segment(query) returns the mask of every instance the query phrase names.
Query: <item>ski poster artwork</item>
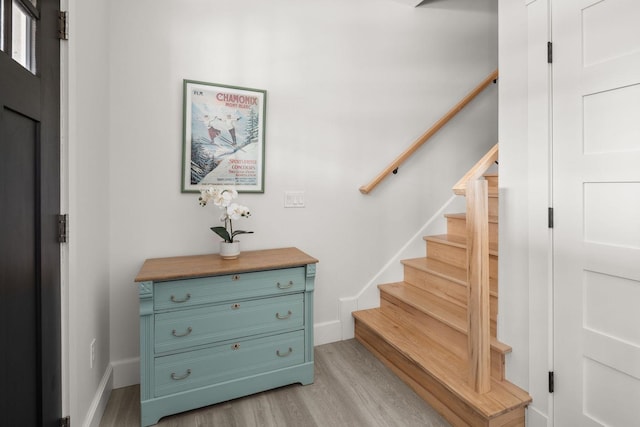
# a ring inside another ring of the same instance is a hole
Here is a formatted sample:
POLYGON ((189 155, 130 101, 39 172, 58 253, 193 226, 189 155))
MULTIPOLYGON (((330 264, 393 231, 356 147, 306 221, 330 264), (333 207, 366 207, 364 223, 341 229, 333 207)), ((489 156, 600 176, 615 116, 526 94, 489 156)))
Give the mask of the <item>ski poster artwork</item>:
POLYGON ((263 164, 264 146, 263 142, 265 91, 185 81, 185 157, 190 154, 184 165, 183 190, 196 190, 204 184, 234 185, 239 191, 250 192, 262 192, 263 164))

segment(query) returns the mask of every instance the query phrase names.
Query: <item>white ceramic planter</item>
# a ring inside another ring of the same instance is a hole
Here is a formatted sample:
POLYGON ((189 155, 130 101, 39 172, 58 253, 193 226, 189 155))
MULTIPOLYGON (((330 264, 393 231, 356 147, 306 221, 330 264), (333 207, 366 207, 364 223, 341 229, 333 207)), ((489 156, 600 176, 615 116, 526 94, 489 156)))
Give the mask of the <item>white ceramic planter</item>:
POLYGON ((220 256, 224 259, 237 259, 240 253, 240 245, 239 247, 240 242, 238 241, 230 242, 232 243, 222 241, 220 244, 220 256))

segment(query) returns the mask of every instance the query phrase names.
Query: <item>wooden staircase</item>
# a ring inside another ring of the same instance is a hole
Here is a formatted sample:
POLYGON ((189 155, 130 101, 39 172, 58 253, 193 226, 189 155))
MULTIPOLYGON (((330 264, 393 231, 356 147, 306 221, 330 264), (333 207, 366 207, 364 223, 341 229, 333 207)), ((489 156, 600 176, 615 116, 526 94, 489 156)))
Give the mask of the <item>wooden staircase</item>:
POLYGON ((356 338, 391 369, 454 426, 525 426, 525 408, 531 401, 529 394, 505 379, 505 356, 512 349, 496 339, 496 324, 498 301, 498 174, 485 174, 488 185, 489 299, 488 310, 490 332, 488 338, 490 348, 488 352, 490 377, 485 390, 478 391, 473 379, 475 369, 470 356, 476 352, 474 340, 469 338, 468 330, 471 323, 467 306, 469 291, 466 214, 447 214, 447 235, 425 236, 427 257, 404 260, 404 281, 379 285, 381 303, 379 308, 353 312, 356 338))

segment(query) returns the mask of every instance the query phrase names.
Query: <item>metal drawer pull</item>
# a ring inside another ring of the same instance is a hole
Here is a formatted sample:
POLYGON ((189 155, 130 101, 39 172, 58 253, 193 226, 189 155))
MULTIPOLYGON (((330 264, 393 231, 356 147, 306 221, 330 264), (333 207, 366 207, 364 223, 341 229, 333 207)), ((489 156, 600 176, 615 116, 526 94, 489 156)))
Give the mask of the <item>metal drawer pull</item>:
POLYGON ((276 313, 276 318, 280 320, 284 320, 290 318, 292 314, 293 313, 289 310, 287 314, 283 316, 280 315, 280 313, 276 313))
POLYGON ((192 331, 192 327, 188 327, 185 333, 179 335, 175 329, 172 330, 172 335, 175 337, 184 337, 189 335, 192 331))
POLYGON ((240 304, 239 303, 235 303, 231 305, 231 308, 235 310, 240 308, 240 304))
POLYGON ((184 299, 175 299, 177 298, 173 295, 171 295, 170 300, 175 303, 182 303, 186 302, 191 298, 191 294, 189 293, 187 293, 184 299))
POLYGON ((280 289, 288 289, 292 287, 294 283, 292 282, 294 281, 289 281, 288 284, 282 286, 280 282, 277 282, 277 287, 280 289))
POLYGON ((233 350, 238 350, 240 348, 240 344, 238 343, 236 343, 232 345, 231 348, 233 350))
POLYGON ((281 354, 279 349, 276 352, 277 356, 282 357, 286 357, 290 355, 293 351, 294 350, 290 347, 289 346, 288 352, 284 354, 281 354))
POLYGON ((182 375, 183 376, 178 376, 174 373, 171 374, 171 379, 176 381, 183 380, 190 376, 191 372, 191 369, 187 369, 186 374, 182 375))

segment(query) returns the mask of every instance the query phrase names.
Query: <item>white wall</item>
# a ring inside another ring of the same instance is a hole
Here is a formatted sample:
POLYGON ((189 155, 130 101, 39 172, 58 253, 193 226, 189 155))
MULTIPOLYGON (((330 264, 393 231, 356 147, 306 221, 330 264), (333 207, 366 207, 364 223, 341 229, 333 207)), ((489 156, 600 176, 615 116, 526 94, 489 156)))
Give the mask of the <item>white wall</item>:
POLYGON ((338 321, 338 298, 356 294, 379 269, 450 196, 450 186, 494 143, 497 137, 495 90, 484 95, 374 194, 365 197, 356 190, 494 68, 497 60, 496 1, 465 0, 414 9, 388 1, 352 0, 315 1, 167 2, 160 8, 155 0, 133 2, 113 1, 110 61, 110 105, 111 333, 111 359, 115 362, 135 358, 138 354, 136 273, 145 258, 214 252, 218 241, 207 228, 217 224, 218 212, 198 207, 196 194, 180 194, 182 110, 182 78, 267 89, 266 194, 241 195, 241 201, 251 207, 253 216, 242 225, 256 233, 242 239, 243 250, 295 245, 319 259, 314 320, 321 325, 338 321), (284 190, 305 190, 307 207, 303 209, 283 209, 284 190))
POLYGON ((109 263, 110 222, 109 215, 110 194, 109 147, 110 140, 109 117, 108 55, 109 39, 108 3, 102 0, 64 1, 70 16, 69 42, 63 42, 62 84, 63 100, 62 122, 67 144, 63 144, 63 204, 69 215, 69 243, 65 249, 67 264, 63 266, 63 280, 65 316, 62 327, 68 327, 66 334, 68 359, 65 364, 64 413, 71 416, 73 424, 84 425, 92 421, 93 414, 101 411, 99 406, 105 404, 103 391, 109 391, 104 382, 109 380, 110 366, 109 306, 110 302, 109 293, 110 282, 109 263), (95 360, 92 369, 90 361, 90 344, 95 338, 95 360))
POLYGON ((71 204, 78 218, 72 224, 82 233, 71 256, 70 317, 72 413, 87 414, 108 357, 114 367, 114 387, 137 383, 138 331, 138 296, 133 279, 145 258, 217 252, 217 240, 208 228, 218 224, 218 212, 198 206, 196 194, 180 194, 182 135, 182 79, 188 79, 267 89, 266 171, 265 194, 242 194, 239 201, 251 207, 253 216, 241 225, 256 232, 242 239, 243 250, 296 246, 320 260, 316 282, 315 319, 321 343, 343 338, 339 314, 339 299, 356 296, 451 196, 451 185, 497 141, 497 87, 487 90, 392 177, 366 197, 357 190, 497 66, 497 0, 450 0, 413 8, 387 0, 308 0, 178 1, 70 0, 75 9, 76 53, 69 65, 74 87, 69 109, 74 120, 70 170, 71 204), (101 373, 85 372, 88 339, 98 337, 101 373), (283 209, 285 190, 305 190, 307 207, 303 209, 283 209))
POLYGON ((526 388, 528 384, 527 372, 528 356, 528 311, 524 297, 527 293, 528 279, 528 240, 527 155, 527 55, 526 10, 522 1, 505 0, 500 2, 499 39, 500 90, 499 99, 500 179, 500 272, 500 313, 498 329, 502 339, 515 349, 512 355, 508 356, 508 373, 511 380, 526 388))

